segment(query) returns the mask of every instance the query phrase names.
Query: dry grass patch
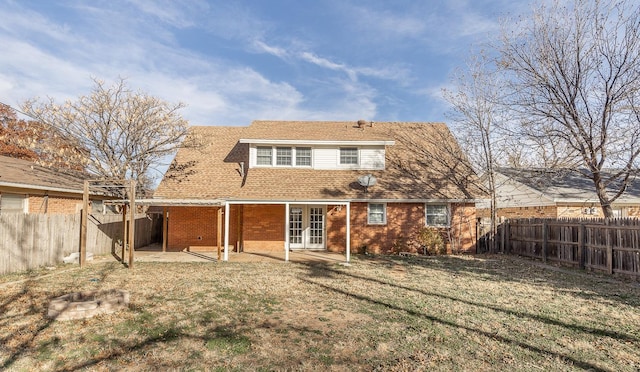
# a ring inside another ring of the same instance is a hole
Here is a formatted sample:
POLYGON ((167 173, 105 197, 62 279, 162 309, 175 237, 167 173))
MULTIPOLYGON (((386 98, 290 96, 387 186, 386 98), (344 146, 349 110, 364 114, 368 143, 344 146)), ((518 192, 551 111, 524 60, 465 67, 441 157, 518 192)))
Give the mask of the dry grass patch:
POLYGON ((255 370, 587 370, 636 371, 640 366, 640 288, 638 284, 565 270, 552 270, 515 257, 481 257, 393 258, 357 257, 352 266, 284 263, 138 263, 132 272, 115 263, 91 264, 86 270, 74 269, 42 277, 12 275, 11 280, 27 280, 11 284, 1 277, 0 326, 0 369, 17 370, 156 370, 160 369, 255 370), (49 299, 74 291, 124 289, 131 293, 129 310, 78 321, 53 321, 45 317, 49 299))

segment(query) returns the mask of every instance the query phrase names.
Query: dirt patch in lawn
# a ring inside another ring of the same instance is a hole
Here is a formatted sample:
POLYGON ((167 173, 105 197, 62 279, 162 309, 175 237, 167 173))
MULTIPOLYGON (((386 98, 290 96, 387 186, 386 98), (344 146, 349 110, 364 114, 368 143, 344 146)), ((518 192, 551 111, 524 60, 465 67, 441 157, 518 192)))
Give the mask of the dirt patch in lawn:
POLYGON ((640 289, 637 284, 566 270, 551 270, 522 259, 501 256, 416 258, 355 256, 352 265, 271 262, 267 263, 138 263, 132 272, 115 263, 105 263, 42 277, 11 277, 22 282, 4 283, 0 305, 0 370, 73 370, 77 369, 116 370, 200 369, 213 370, 518 370, 601 370, 636 371, 640 366, 640 289), (77 321, 56 322, 46 317, 48 300, 69 292, 106 291, 120 289, 128 291, 132 297, 128 309, 77 321))

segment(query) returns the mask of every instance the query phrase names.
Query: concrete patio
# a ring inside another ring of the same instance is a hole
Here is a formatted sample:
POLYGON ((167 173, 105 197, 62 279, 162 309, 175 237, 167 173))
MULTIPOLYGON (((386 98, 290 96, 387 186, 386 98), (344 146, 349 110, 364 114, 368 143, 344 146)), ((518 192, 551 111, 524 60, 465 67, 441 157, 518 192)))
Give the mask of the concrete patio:
MULTIPOLYGON (((217 262, 217 252, 190 252, 186 251, 176 252, 162 252, 160 246, 153 246, 143 247, 135 250, 134 255, 134 262, 217 262)), ((346 262, 346 256, 343 254, 324 251, 310 251, 294 250, 289 252, 289 260, 292 262, 317 263, 342 263, 346 262)), ((229 252, 229 258, 228 262, 285 262, 285 252, 266 252, 262 253, 250 252, 229 252)))

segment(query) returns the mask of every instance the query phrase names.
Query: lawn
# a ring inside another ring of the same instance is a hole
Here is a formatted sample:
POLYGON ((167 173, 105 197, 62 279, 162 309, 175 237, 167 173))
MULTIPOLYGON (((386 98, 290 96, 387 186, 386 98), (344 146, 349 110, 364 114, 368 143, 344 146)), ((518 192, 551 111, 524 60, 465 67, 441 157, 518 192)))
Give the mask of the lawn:
POLYGON ((505 256, 406 258, 394 257, 355 257, 352 266, 284 263, 138 263, 132 272, 114 262, 90 264, 86 269, 61 267, 51 271, 0 277, 0 369, 15 370, 247 370, 464 370, 475 371, 552 370, 637 371, 640 367, 640 286, 635 282, 542 265, 536 262, 505 256), (129 309, 80 321, 54 321, 45 317, 49 299, 74 291, 118 289, 127 289, 132 296, 129 309))

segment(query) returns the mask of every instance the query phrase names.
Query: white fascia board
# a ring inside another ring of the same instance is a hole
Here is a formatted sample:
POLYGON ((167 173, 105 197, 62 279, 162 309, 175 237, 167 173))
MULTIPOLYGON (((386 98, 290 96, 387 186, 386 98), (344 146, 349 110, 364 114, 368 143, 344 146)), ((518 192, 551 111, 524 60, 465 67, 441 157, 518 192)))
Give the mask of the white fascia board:
POLYGON ((326 145, 349 146, 390 146, 395 145, 395 141, 391 140, 348 140, 344 141, 338 140, 282 140, 260 139, 240 139, 238 143, 254 144, 277 145, 326 145))
POLYGON ((478 203, 487 199, 352 199, 351 202, 365 202, 404 203, 478 203))
POLYGON ((322 200, 285 199, 281 200, 226 200, 230 204, 273 204, 271 205, 288 203, 293 204, 326 205, 324 204, 341 205, 345 205, 354 202, 368 202, 401 203, 477 203, 485 199, 330 199, 322 200))
MULTIPOLYGON (((137 205, 158 206, 221 206, 224 204, 224 200, 216 199, 136 199, 135 202, 137 205)), ((114 199, 112 200, 105 200, 104 203, 108 205, 129 205, 129 199, 114 199)))
MULTIPOLYGON (((5 182, 0 182, 0 186, 7 187, 17 188, 21 188, 33 190, 47 191, 67 193, 78 194, 83 194, 83 190, 71 189, 55 187, 43 186, 28 184, 17 183, 5 182)), ((91 193, 92 195, 96 195, 95 193, 91 193)))
POLYGON ((559 204, 588 204, 593 203, 600 204, 599 200, 595 198, 587 198, 583 199, 577 198, 555 198, 553 199, 554 205, 559 204))
POLYGON ((297 204, 320 205, 324 205, 328 204, 335 205, 345 205, 351 202, 351 200, 334 200, 330 199, 326 200, 305 200, 287 199, 285 200, 226 200, 230 204, 259 204, 282 205, 287 203, 292 204, 297 204))

